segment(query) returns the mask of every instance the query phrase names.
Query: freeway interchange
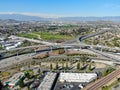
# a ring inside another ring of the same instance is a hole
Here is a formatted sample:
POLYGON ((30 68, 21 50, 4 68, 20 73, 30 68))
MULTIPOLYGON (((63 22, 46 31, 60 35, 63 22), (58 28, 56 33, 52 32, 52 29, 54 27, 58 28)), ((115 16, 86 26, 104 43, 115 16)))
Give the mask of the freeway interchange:
MULTIPOLYGON (((60 44, 56 43, 52 43, 41 41, 39 41, 39 43, 42 43, 46 45, 38 45, 23 47, 13 49, 9 50, 10 51, 4 50, 0 51, 0 53, 3 53, 15 51, 18 52, 20 50, 29 49, 33 49, 34 51, 35 52, 28 53, 21 55, 13 56, 5 59, 1 59, 0 64, 0 70, 4 70, 6 68, 15 66, 17 63, 24 62, 32 61, 32 58, 38 54, 40 54, 42 52, 49 52, 53 50, 59 49, 60 48, 64 48, 65 50, 70 49, 77 49, 86 48, 86 49, 98 54, 102 55, 102 56, 107 58, 111 61, 113 61, 113 62, 118 64, 119 62, 120 64, 120 56, 115 54, 104 52, 94 49, 96 48, 107 49, 116 50, 120 51, 120 49, 118 48, 113 48, 105 46, 89 45, 84 43, 83 40, 87 39, 88 38, 93 37, 97 35, 102 34, 106 32, 110 31, 112 30, 107 29, 109 30, 102 30, 104 31, 94 33, 89 35, 85 35, 78 38, 79 39, 79 43, 70 43, 68 42, 60 44), (47 47, 45 48, 40 49, 42 50, 37 50, 35 49, 40 47, 47 47)), ((120 69, 119 69, 115 71, 105 77, 104 77, 96 82, 92 85, 86 88, 85 90, 97 90, 102 86, 107 83, 118 75, 120 74, 120 69)), ((38 42, 38 41, 39 40, 34 40, 32 41, 38 42)), ((31 39, 27 39, 27 40, 31 41, 31 39)), ((24 39, 26 39, 25 37, 24 39)), ((74 42, 73 40, 72 42, 74 42)))
MULTIPOLYGON (((116 50, 120 51, 120 49, 118 48, 113 48, 105 46, 90 45, 86 44, 82 42, 83 40, 88 38, 93 37, 97 35, 102 34, 106 32, 110 31, 112 30, 108 29, 106 30, 102 30, 99 32, 94 33, 92 34, 86 35, 79 37, 79 43, 75 44, 77 43, 73 44, 75 43, 71 44, 67 43, 69 42, 65 43, 60 44, 62 43, 57 44, 59 43, 51 43, 43 41, 35 40, 32 39, 32 41, 39 43, 46 44, 44 45, 38 45, 23 47, 12 49, 9 51, 5 50, 1 50, 0 53, 4 53, 14 51, 18 52, 16 51, 20 50, 29 49, 34 49, 35 52, 31 52, 34 53, 36 52, 36 49, 34 48, 44 47, 48 47, 45 49, 40 50, 37 52, 43 52, 47 51, 48 52, 52 50, 62 48, 67 49, 71 49, 75 48, 73 49, 78 48, 76 49, 83 47, 90 50, 103 56, 106 57, 115 62, 119 62, 120 60, 119 61, 120 56, 116 55, 108 54, 108 53, 93 49, 95 48, 108 49, 116 50)), ((0 67, 1 65, 0 69, 1 68, 4 68, 5 66, 6 65, 4 64, 2 63, 6 61, 4 60, 1 60, 0 63, 0 67), (3 66, 4 65, 4 66, 4 67, 1 66, 3 66)), ((24 39, 30 41, 31 41, 31 39, 21 38, 23 37, 11 36, 14 37, 24 39)), ((9 60, 7 61, 8 63, 9 61, 9 60)), ((16 57, 18 56, 13 56, 16 57)), ((26 57, 25 59, 27 59, 26 57)), ((14 62, 15 64, 15 61, 14 62)))

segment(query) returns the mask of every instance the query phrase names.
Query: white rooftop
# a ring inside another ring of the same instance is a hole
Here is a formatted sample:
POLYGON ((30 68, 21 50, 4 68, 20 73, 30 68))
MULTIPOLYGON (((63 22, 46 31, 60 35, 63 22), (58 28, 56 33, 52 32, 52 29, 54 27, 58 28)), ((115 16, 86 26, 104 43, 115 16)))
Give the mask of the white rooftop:
POLYGON ((15 86, 19 80, 19 78, 23 77, 24 75, 24 73, 22 72, 18 73, 17 73, 8 80, 10 86, 15 86))
POLYGON ((63 81, 70 82, 90 82, 95 79, 97 78, 97 74, 95 73, 60 73, 60 77, 59 78, 60 82, 65 82, 63 81))
POLYGON ((37 90, 51 90, 51 88, 56 77, 56 73, 48 73, 43 80, 43 81, 39 86, 37 90))

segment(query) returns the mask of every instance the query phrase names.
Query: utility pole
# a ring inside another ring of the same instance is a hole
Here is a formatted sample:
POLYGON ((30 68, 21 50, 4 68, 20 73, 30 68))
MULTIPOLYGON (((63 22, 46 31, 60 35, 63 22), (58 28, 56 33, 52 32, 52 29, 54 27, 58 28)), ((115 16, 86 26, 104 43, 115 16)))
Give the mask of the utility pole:
POLYGON ((101 36, 100 37, 100 47, 102 53, 102 47, 101 36))
POLYGON ((52 46, 50 48, 52 53, 52 48, 53 50, 52 46))

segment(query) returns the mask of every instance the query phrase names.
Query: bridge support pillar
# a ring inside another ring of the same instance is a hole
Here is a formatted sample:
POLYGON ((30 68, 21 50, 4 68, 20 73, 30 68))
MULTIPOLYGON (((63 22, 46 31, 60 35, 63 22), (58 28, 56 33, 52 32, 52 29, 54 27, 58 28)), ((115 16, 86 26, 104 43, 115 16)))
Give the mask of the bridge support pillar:
POLYGON ((17 57, 19 55, 17 51, 17 57))
POLYGON ((34 50, 35 52, 36 55, 36 49, 34 50))
POLYGON ((69 53, 68 52, 67 48, 65 46, 64 48, 65 54, 69 53))
POLYGON ((52 45, 50 48, 51 50, 50 49, 51 53, 53 50, 52 45))

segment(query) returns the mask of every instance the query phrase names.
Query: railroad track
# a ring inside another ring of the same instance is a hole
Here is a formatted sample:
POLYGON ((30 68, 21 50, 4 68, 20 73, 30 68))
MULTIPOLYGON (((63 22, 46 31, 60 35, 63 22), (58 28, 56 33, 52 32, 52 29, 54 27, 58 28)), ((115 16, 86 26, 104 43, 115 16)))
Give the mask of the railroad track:
POLYGON ((111 81, 112 79, 116 78, 116 75, 117 77, 120 73, 120 69, 116 70, 104 77, 93 84, 84 90, 97 90, 103 86, 107 83, 111 81))

